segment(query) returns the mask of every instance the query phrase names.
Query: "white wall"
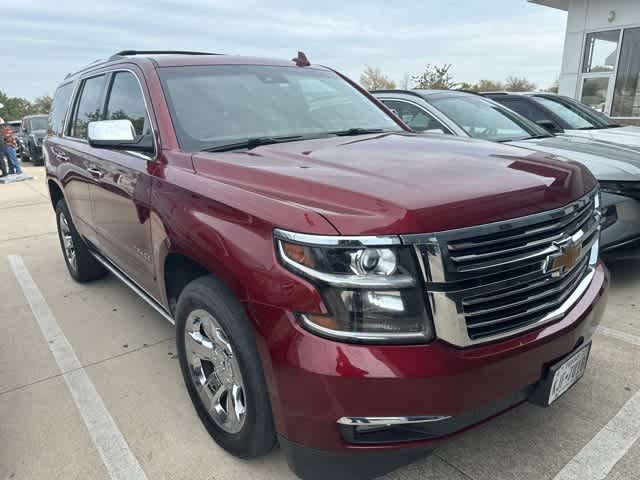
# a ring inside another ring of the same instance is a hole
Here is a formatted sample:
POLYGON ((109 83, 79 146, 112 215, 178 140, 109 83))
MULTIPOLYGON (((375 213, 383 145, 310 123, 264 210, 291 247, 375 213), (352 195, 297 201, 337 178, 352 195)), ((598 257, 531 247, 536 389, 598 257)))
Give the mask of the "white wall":
POLYGON ((576 97, 578 89, 578 76, 581 63, 584 36, 586 31, 610 29, 633 26, 640 26, 640 0, 570 0, 568 13, 563 60, 561 70, 559 90, 561 94, 576 97), (615 11, 616 15, 613 22, 608 21, 609 11, 615 11))

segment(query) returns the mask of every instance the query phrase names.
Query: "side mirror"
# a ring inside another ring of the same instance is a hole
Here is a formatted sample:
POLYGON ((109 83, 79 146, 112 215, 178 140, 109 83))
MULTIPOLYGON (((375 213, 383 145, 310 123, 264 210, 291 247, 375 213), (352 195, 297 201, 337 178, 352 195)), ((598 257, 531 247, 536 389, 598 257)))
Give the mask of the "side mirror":
POLYGON ((556 127, 556 126, 552 121, 548 120, 541 120, 536 122, 537 124, 538 125, 546 130, 551 133, 560 133, 562 130, 556 127))
POLYGON ((153 153, 153 141, 150 135, 140 136, 136 135, 134 126, 130 120, 123 119, 121 120, 108 120, 89 122, 88 127, 88 141, 90 145, 95 148, 103 148, 119 150, 129 150, 153 153))

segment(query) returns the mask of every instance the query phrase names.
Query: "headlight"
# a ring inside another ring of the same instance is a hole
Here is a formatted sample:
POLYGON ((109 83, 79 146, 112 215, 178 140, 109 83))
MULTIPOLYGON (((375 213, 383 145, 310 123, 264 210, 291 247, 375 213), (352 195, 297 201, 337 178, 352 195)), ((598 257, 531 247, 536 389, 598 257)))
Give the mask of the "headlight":
POLYGON ((640 201, 640 181, 599 181, 601 192, 624 196, 633 198, 640 201))
POLYGON ((389 343, 410 343, 425 342, 433 339, 433 326, 425 304, 425 295, 422 289, 414 251, 411 247, 402 246, 397 237, 329 237, 299 234, 278 230, 274 232, 279 259, 285 267, 315 284, 321 294, 328 314, 297 312, 302 325, 317 334, 345 341, 389 343))

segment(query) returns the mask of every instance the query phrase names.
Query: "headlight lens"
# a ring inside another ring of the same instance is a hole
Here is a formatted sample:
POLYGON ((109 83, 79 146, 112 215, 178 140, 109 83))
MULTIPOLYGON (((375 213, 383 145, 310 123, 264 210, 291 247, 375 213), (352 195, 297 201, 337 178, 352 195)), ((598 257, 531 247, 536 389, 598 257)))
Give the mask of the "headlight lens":
POLYGON ((339 237, 313 237, 275 230, 276 246, 281 261, 286 268, 308 279, 317 286, 327 309, 327 314, 299 312, 300 320, 305 327, 317 334, 345 341, 396 343, 413 343, 429 341, 433 338, 433 326, 426 309, 424 292, 420 285, 414 251, 409 247, 398 245, 362 245, 354 236, 343 242, 339 237))
POLYGON ((599 181, 601 192, 624 196, 633 198, 640 201, 640 181, 599 181))

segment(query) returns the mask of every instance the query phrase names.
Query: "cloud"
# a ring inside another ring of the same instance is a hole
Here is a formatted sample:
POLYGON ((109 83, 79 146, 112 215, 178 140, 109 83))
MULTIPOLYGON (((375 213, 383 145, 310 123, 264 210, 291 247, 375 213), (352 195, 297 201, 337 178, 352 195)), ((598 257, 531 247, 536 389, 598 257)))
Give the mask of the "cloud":
POLYGON ((512 74, 525 76, 542 86, 550 85, 559 75, 565 17, 563 13, 512 0, 489 0, 482 2, 444 2, 436 0, 384 2, 331 0, 315 3, 286 0, 259 1, 253 0, 193 0, 184 5, 172 0, 90 2, 77 0, 58 2, 22 0, 3 7, 3 35, 14 47, 0 52, 3 68, 0 74, 0 88, 10 95, 31 98, 53 92, 58 82, 70 71, 97 58, 103 58, 121 49, 187 49, 283 58, 290 58, 299 49, 305 50, 312 62, 333 66, 356 79, 366 64, 381 68, 390 77, 400 81, 405 73, 417 74, 429 63, 452 63, 455 78, 460 81, 475 81, 482 78, 501 79, 512 74))

